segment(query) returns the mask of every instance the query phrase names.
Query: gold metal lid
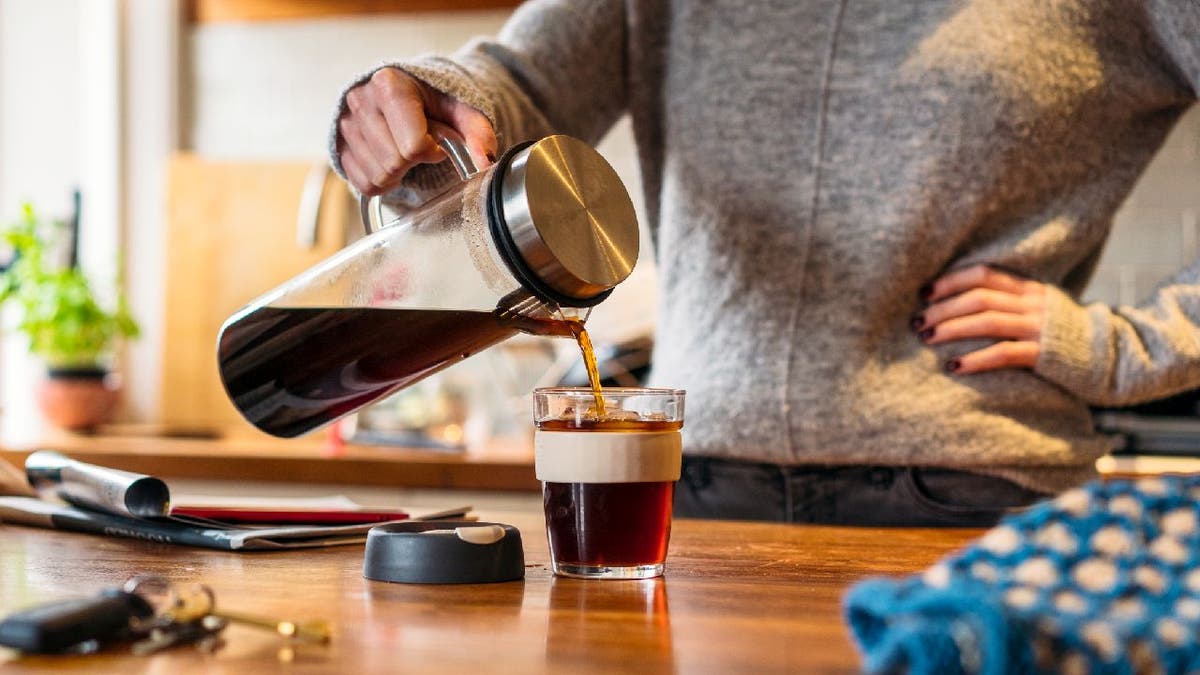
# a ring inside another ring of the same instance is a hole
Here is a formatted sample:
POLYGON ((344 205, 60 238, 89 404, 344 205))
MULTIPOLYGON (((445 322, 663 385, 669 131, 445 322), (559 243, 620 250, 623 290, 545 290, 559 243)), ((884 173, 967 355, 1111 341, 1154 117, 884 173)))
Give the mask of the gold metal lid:
POLYGON ((520 255, 530 270, 545 284, 563 295, 584 300, 606 292, 628 277, 636 263, 639 251, 639 235, 635 212, 626 188, 614 170, 600 154, 584 142, 565 135, 553 135, 515 153, 504 174, 501 195, 503 220, 520 255))

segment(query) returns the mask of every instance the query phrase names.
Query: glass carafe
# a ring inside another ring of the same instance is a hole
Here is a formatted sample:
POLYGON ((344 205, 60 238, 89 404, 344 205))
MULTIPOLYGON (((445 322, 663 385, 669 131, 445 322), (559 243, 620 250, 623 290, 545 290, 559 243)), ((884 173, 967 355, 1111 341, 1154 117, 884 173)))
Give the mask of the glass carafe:
POLYGON ((295 437, 338 419, 520 332, 571 337, 569 320, 584 321, 590 308, 605 298, 631 271, 638 255, 638 226, 629 196, 612 167, 587 144, 566 136, 552 136, 513 147, 492 166, 477 172, 460 139, 449 127, 431 124, 431 130, 463 179, 443 194, 384 227, 377 201, 361 200, 367 236, 247 305, 224 324, 218 340, 218 366, 227 394, 240 413, 259 429, 276 436, 295 437))

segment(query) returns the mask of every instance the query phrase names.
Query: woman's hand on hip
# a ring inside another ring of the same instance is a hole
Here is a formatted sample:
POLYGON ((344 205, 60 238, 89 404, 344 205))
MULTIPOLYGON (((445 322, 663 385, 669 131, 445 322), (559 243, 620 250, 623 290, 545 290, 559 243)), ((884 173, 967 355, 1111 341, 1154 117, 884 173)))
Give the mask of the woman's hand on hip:
POLYGON ((446 157, 428 130, 431 120, 449 125, 462 135, 475 162, 481 168, 490 164, 498 148, 497 139, 489 121, 482 113, 460 101, 436 90, 395 68, 386 67, 375 72, 366 82, 351 89, 346 96, 346 109, 338 121, 338 150, 342 166, 349 181, 361 195, 381 194, 397 187, 406 173, 416 164, 441 162, 446 157))
POLYGON ((1039 342, 1045 313, 1046 297, 1045 285, 1040 282, 1023 279, 981 264, 949 273, 937 279, 922 290, 922 296, 929 306, 912 318, 912 327, 926 344, 932 345, 967 339, 993 339, 999 342, 950 360, 943 365, 948 372, 966 374, 1006 368, 1033 368, 1039 356, 1039 342))

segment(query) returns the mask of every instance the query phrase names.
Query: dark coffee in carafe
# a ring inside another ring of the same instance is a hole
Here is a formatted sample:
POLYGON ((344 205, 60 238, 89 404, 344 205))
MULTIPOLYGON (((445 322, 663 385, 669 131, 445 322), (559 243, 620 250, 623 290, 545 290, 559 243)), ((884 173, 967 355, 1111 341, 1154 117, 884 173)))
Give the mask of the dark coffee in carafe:
POLYGON ((541 335, 574 336, 566 321, 506 316, 498 312, 356 308, 304 308, 266 307, 223 330, 218 347, 220 369, 229 397, 248 420, 263 431, 280 437, 294 437, 315 429, 407 385, 458 362, 521 331, 541 335))

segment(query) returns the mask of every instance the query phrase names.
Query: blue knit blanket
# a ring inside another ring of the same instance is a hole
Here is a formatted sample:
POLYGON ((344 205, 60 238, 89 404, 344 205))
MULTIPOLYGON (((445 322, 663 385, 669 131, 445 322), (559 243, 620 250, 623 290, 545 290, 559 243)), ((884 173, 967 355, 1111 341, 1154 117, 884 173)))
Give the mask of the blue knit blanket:
POLYGON ((965 549, 946 558, 922 574, 904 579, 871 579, 855 585, 845 597, 846 616, 868 672, 955 673, 1200 673, 1200 476, 1171 476, 1153 480, 1095 482, 1009 517, 965 549))

